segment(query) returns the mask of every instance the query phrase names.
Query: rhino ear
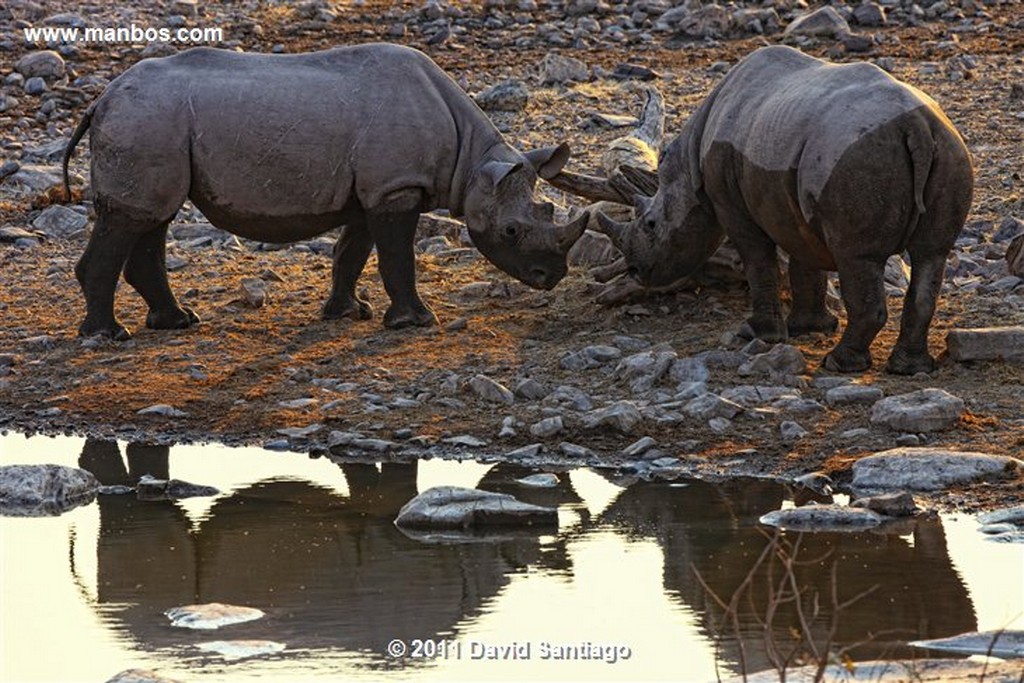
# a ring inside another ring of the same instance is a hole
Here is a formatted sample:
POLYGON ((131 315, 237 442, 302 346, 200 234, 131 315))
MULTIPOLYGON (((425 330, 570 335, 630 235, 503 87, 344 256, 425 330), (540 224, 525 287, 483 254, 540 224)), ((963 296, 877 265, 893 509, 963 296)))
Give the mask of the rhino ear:
POLYGON ((511 163, 499 161, 489 161, 480 168, 479 172, 489 183, 492 189, 498 187, 500 183, 512 173, 522 168, 523 164, 519 162, 515 163, 511 163))
POLYGON ((542 179, 548 180, 554 177, 561 171, 568 161, 571 153, 571 149, 568 144, 564 142, 557 146, 528 151, 523 154, 542 179))

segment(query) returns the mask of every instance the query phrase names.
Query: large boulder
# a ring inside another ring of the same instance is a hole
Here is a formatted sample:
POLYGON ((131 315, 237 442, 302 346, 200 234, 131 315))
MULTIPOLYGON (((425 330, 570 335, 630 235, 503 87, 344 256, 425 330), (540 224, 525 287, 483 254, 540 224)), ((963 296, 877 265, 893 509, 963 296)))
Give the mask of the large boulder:
POLYGON ((33 516, 56 515, 93 500, 99 488, 99 481, 89 472, 81 469, 58 465, 47 464, 43 465, 10 465, 0 467, 0 514, 15 516, 33 516))
POLYGON ((970 483, 975 481, 1012 476, 1021 469, 1022 462, 1016 458, 976 452, 968 452, 926 447, 903 447, 880 452, 860 459, 853 466, 853 488, 859 490, 891 490, 898 489, 923 491, 940 490, 953 485, 970 483))

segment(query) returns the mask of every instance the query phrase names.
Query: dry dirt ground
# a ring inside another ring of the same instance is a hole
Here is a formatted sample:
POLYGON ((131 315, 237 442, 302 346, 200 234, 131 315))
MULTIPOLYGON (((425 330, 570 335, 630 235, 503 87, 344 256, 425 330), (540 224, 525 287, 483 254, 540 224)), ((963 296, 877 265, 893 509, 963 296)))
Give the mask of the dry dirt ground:
MULTIPOLYGON (((722 434, 696 418, 665 426, 646 419, 632 434, 583 429, 576 413, 564 411, 566 431, 545 440, 532 436, 527 426, 546 416, 541 402, 518 399, 512 407, 484 402, 464 386, 478 372, 510 386, 528 375, 551 387, 567 384, 584 389, 598 404, 633 397, 608 369, 567 371, 558 362, 566 353, 626 335, 669 345, 683 358, 712 348, 747 315, 748 301, 742 284, 711 285, 613 308, 595 303, 596 284, 584 268, 577 268, 551 293, 527 290, 472 253, 457 251, 418 257, 420 292, 442 320, 439 329, 387 331, 379 320, 388 302, 372 259, 362 278, 377 316, 369 322, 321 321, 318 314, 329 287, 330 256, 315 251, 189 248, 179 239, 168 251, 185 265, 171 274, 172 287, 204 320, 190 331, 147 331, 143 300, 123 284, 116 299, 119 317, 136 335, 127 343, 84 341, 75 336, 85 306, 72 270, 86 242, 81 234, 26 249, 0 243, 0 355, 0 428, 25 432, 99 434, 137 440, 190 440, 261 444, 280 436, 275 430, 321 424, 323 429, 292 443, 296 450, 320 450, 333 429, 389 440, 408 437, 432 454, 461 452, 442 439, 468 433, 489 441, 487 447, 461 450, 466 456, 496 456, 537 441, 554 455, 563 441, 584 445, 608 465, 630 461, 621 450, 644 435, 654 437, 658 449, 696 471, 792 475, 823 469, 842 482, 857 457, 895 446, 896 434, 870 425, 868 407, 833 408, 813 415, 740 417, 722 434), (243 277, 267 278, 268 302, 259 309, 236 302, 243 277), (778 423, 795 418, 811 433, 793 445, 782 443, 778 423), (153 404, 169 404, 187 414, 176 418, 136 414, 153 404), (514 417, 516 436, 498 439, 503 417, 514 417), (416 406, 382 409, 399 396, 419 401, 416 406), (282 401, 317 399, 305 408, 283 408, 282 401), (859 437, 843 433, 868 427, 859 437)), ((988 6, 992 29, 956 34, 945 21, 874 29, 881 43, 865 55, 838 59, 888 57, 894 74, 933 95, 964 135, 977 161, 977 189, 969 226, 1024 215, 1021 186, 1024 115, 1024 29, 1019 28, 1024 6, 1017 3, 988 6), (965 54, 976 60, 958 81, 950 78, 951 60, 965 54)), ((573 170, 597 172, 600 152, 619 132, 586 127, 589 112, 636 114, 641 103, 637 83, 604 79, 568 86, 541 86, 535 73, 548 48, 496 49, 483 33, 428 47, 415 33, 402 40, 425 50, 473 92, 512 76, 528 83, 532 95, 525 112, 498 116, 510 139, 525 148, 567 140, 574 146, 573 170)), ((923 436, 922 444, 1018 456, 1024 451, 1024 367, 1000 362, 961 365, 945 362, 931 376, 893 377, 879 368, 895 341, 901 300, 890 297, 890 322, 872 347, 877 367, 857 378, 891 395, 937 386, 965 399, 969 412, 952 430, 923 436)), ((612 44, 561 51, 607 70, 627 61, 655 69, 668 106, 666 133, 672 135, 720 75, 711 64, 734 61, 775 37, 714 41, 657 41, 644 49, 612 44)), ((316 30, 296 31, 287 5, 261 5, 252 13, 263 33, 241 39, 244 49, 265 50, 278 43, 291 52, 387 38, 388 20, 374 16, 394 3, 367 2, 357 8, 339 4, 340 19, 316 30)), ((932 353, 942 352, 946 332, 953 328, 1024 324, 1024 312, 1001 293, 948 287, 931 330, 932 353)), ((935 504, 966 509, 997 507, 1021 501, 1024 481, 1020 477, 944 493, 935 504)), ((89 45, 72 61, 79 76, 97 69, 116 75, 138 59, 139 50, 89 45)), ((0 225, 26 227, 52 196, 4 196, 0 225)), ((814 376, 837 336, 796 339, 814 376)), ((4 140, 49 141, 43 125, 17 129, 3 125, 4 140)), ((711 389, 751 383, 730 371, 716 371, 711 389)), ((19 43, 14 52, 1 53, 3 75, 27 48, 19 43)), ((546 186, 540 190, 564 206, 583 203, 546 186)), ((72 169, 86 176, 88 152, 83 144, 72 169)), ((827 56, 834 40, 806 47, 811 54, 827 56)), ((4 122, 33 114, 26 97, 23 111, 6 112, 4 122)), ((809 387, 804 395, 821 401, 823 392, 809 387)), ((58 123, 65 136, 76 117, 58 123)))

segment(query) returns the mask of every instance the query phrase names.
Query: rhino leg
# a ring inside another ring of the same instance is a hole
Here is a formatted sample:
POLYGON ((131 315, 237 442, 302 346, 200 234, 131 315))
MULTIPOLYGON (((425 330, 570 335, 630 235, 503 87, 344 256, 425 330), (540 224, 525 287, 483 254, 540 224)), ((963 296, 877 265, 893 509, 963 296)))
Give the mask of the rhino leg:
POLYGON ((199 322, 198 316, 189 308, 180 306, 169 285, 166 267, 166 236, 169 220, 139 237, 129 255, 124 270, 125 279, 145 300, 149 308, 146 320, 146 327, 153 329, 183 329, 199 322))
POLYGON ((437 324, 437 317, 421 300, 416 290, 415 275, 415 259, 413 243, 419 217, 419 210, 409 210, 397 212, 380 210, 369 212, 367 217, 369 230, 377 249, 380 273, 391 304, 384 317, 384 326, 395 329, 411 326, 428 326, 437 324))
POLYGON ((886 365, 886 370, 891 373, 905 375, 933 371, 937 365, 927 349, 927 334, 941 288, 944 273, 946 253, 937 254, 915 255, 911 249, 912 266, 910 284, 904 299, 899 336, 886 365))
POLYGON ((752 315, 743 323, 738 331, 739 336, 749 339, 758 338, 768 342, 784 341, 788 336, 779 293, 779 278, 777 248, 773 240, 740 209, 715 203, 715 212, 734 244, 742 260, 751 295, 752 315))
POLYGON ((819 332, 829 334, 837 330, 838 318, 830 312, 826 304, 827 276, 825 271, 808 267, 791 257, 789 263, 789 279, 792 296, 792 307, 787 322, 788 334, 792 337, 819 332))
POLYGON ((885 262, 866 259, 852 259, 838 264, 843 301, 847 310, 848 323, 839 343, 823 360, 823 366, 830 371, 843 372, 860 372, 871 367, 870 345, 887 320, 886 297, 883 282, 885 262))
POLYGON ((367 228, 365 220, 359 219, 346 224, 342 228, 333 250, 332 291, 322 310, 322 318, 330 319, 350 318, 360 320, 372 319, 373 313, 371 305, 357 296, 355 290, 357 281, 364 267, 373 246, 373 240, 367 228))
POLYGON ((130 339, 130 332, 116 318, 114 312, 114 296, 118 279, 139 234, 122 226, 121 221, 107 212, 101 203, 97 203, 97 218, 87 246, 75 269, 76 276, 82 289, 86 302, 86 316, 79 328, 79 336, 103 336, 119 341, 130 339))

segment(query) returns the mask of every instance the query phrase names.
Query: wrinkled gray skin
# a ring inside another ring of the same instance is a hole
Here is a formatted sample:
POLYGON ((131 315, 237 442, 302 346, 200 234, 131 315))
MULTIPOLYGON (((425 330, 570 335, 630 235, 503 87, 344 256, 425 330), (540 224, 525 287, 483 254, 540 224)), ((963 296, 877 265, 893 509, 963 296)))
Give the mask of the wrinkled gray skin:
POLYGON ((565 254, 584 229, 586 215, 568 225, 555 226, 552 205, 532 202, 536 179, 555 175, 569 158, 567 145, 521 154, 511 147, 466 94, 423 53, 397 45, 375 44, 297 55, 244 54, 208 48, 192 49, 167 58, 143 60, 116 79, 90 108, 74 134, 65 155, 65 170, 76 143, 90 126, 92 184, 97 221, 76 272, 86 297, 87 313, 79 334, 126 339, 129 332, 116 320, 112 306, 119 272, 144 297, 149 307, 146 325, 152 328, 186 328, 199 320, 193 311, 179 305, 168 284, 165 266, 165 239, 168 224, 186 199, 190 199, 214 225, 244 238, 277 243, 306 239, 343 225, 334 250, 333 289, 323 309, 324 318, 371 318, 371 307, 355 295, 356 282, 375 244, 381 276, 392 303, 383 320, 388 327, 435 324, 437 318, 416 294, 413 243, 419 213, 442 207, 465 219, 475 246, 498 267, 532 287, 550 289, 566 274, 565 254))
POLYGON ((932 99, 869 64, 833 65, 780 45, 757 50, 731 70, 685 124, 682 133, 664 150, 659 169, 659 192, 650 200, 638 200, 637 219, 627 226, 598 216, 605 230, 624 254, 631 269, 642 283, 659 287, 691 274, 709 258, 727 234, 740 253, 751 292, 752 314, 739 333, 773 342, 809 332, 834 332, 838 321, 825 306, 826 271, 838 271, 849 320, 839 343, 824 359, 826 369, 853 373, 871 367, 869 346, 887 318, 883 273, 888 256, 906 251, 911 256, 912 278, 904 303, 899 337, 886 368, 901 375, 933 370, 935 364, 927 349, 927 333, 940 291, 946 257, 961 230, 972 199, 973 167, 962 139, 932 99), (788 252, 792 308, 784 318, 778 290, 777 246, 788 252))

